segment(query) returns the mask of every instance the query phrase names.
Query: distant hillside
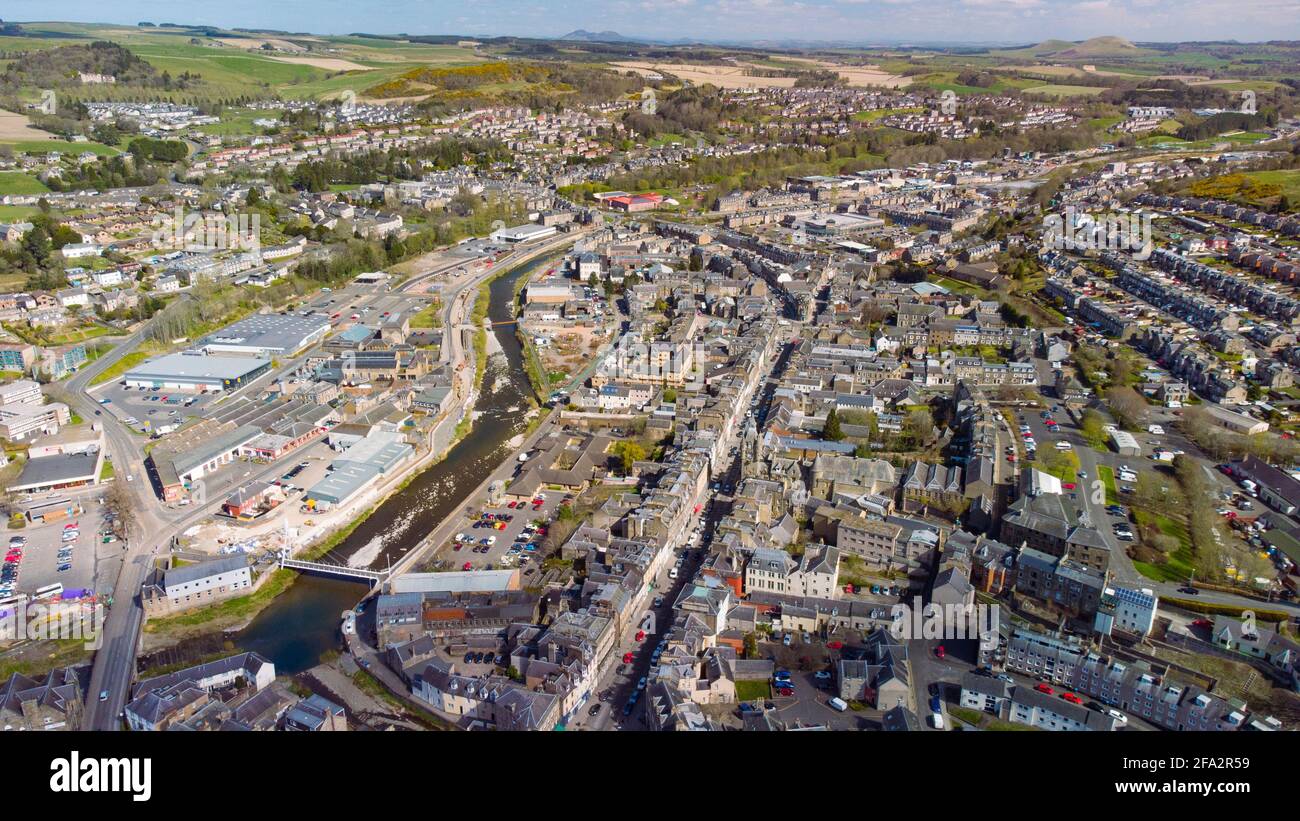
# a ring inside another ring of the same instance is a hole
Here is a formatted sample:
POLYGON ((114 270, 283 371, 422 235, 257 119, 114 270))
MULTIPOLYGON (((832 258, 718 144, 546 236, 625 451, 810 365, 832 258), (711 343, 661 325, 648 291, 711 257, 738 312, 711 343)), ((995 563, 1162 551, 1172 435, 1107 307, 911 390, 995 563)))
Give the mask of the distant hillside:
POLYGON ((172 78, 160 77, 152 65, 119 45, 104 41, 97 41, 87 45, 69 45, 33 52, 9 63, 0 79, 0 85, 11 89, 60 88, 70 85, 78 85, 80 74, 112 76, 119 85, 138 87, 172 87, 172 78))
POLYGON ((637 42, 632 38, 626 37, 614 31, 589 32, 585 30, 579 29, 562 36, 557 39, 564 40, 590 42, 637 42))
POLYGON ((1128 40, 1115 36, 1102 36, 1079 42, 1071 42, 1059 40, 1048 40, 1033 46, 1013 52, 1019 54, 1026 54, 1045 59, 1080 59, 1124 57, 1129 56, 1136 57, 1151 53, 1149 50, 1140 48, 1128 40))

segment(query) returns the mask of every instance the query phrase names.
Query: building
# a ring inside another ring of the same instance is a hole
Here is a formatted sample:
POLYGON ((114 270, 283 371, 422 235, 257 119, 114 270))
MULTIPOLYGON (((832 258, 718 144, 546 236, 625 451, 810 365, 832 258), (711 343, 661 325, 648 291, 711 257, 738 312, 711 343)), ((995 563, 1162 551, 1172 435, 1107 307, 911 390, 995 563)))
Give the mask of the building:
POLYGON ((1010 701, 1007 719, 1014 723, 1024 724, 1038 729, 1054 731, 1113 731, 1116 719, 1106 714, 1027 687, 1016 686, 1010 701))
POLYGON ((198 347, 210 353, 263 357, 267 358, 292 355, 323 340, 332 327, 327 317, 311 314, 306 316, 290 313, 286 314, 257 314, 238 321, 200 340, 198 347))
POLYGON ((275 677, 275 664, 255 653, 239 654, 172 673, 139 681, 133 687, 131 700, 126 706, 125 715, 129 728, 134 731, 160 731, 188 721, 214 700, 213 691, 224 690, 242 685, 243 689, 258 692, 273 684, 275 677))
POLYGON ((965 672, 961 678, 960 707, 976 710, 1000 717, 1007 709, 1011 699, 1011 685, 1000 679, 989 676, 977 675, 973 672, 965 672))
POLYGON ((73 731, 81 729, 84 695, 75 668, 61 668, 40 676, 27 676, 14 673, 0 684, 0 731, 73 731))
POLYGON ((156 357, 127 372, 123 378, 124 385, 131 388, 202 392, 233 390, 248 384, 270 370, 272 363, 270 359, 235 356, 206 355, 196 352, 183 352, 156 357))
POLYGON ((142 589, 142 601, 147 615, 155 615, 209 604, 252 592, 252 574, 247 559, 242 553, 209 561, 175 567, 154 574, 154 578, 147 580, 142 589))
POLYGON ((511 244, 526 244, 557 235, 558 231, 555 226, 547 226, 528 223, 518 226, 498 229, 491 234, 491 240, 499 242, 505 242, 511 244))
POLYGON ((1136 438, 1131 433, 1117 429, 1110 434, 1111 446, 1118 455, 1128 457, 1136 457, 1141 455, 1141 447, 1136 438))
POLYGON ((1115 586, 1104 588, 1094 620, 1094 628, 1096 632, 1105 635, 1110 635, 1114 629, 1141 636, 1149 635, 1154 625, 1159 599, 1150 588, 1138 590, 1115 586))
POLYGON ((61 426, 69 424, 71 420, 71 412, 65 404, 57 402, 46 404, 0 404, 0 437, 16 442, 51 434, 57 433, 61 426))

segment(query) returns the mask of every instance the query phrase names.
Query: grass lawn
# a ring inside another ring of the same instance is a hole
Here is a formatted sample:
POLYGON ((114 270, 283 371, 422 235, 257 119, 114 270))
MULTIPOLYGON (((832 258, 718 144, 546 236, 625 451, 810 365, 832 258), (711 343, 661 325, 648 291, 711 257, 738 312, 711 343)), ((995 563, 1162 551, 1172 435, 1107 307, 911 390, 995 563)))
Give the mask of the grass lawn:
POLYGON ((92 385, 102 384, 114 380, 149 358, 150 354, 140 351, 134 351, 124 355, 121 359, 111 365, 92 380, 92 385))
POLYGON ((1107 504, 1119 504, 1119 499, 1114 470, 1110 467, 1106 465, 1098 465, 1098 474, 1105 487, 1107 504))
POLYGON ((435 301, 412 317, 410 321, 410 327, 413 329, 430 329, 442 327, 443 322, 440 314, 442 307, 441 302, 435 301))
POLYGON ((27 173, 6 171, 0 173, 0 195, 25 195, 46 193, 50 190, 46 185, 27 173))
POLYGON ((1185 525, 1166 516, 1143 509, 1138 509, 1133 511, 1139 531, 1153 524, 1159 532, 1173 537, 1179 540, 1180 545, 1179 549, 1168 555, 1166 563, 1158 564, 1134 561, 1134 567, 1143 575, 1156 581, 1175 582, 1185 581, 1192 575, 1193 569, 1192 547, 1190 536, 1185 525))
POLYGON ((770 685, 767 681, 757 681, 743 680, 736 682, 736 697, 738 701, 764 700, 770 697, 771 690, 770 685))

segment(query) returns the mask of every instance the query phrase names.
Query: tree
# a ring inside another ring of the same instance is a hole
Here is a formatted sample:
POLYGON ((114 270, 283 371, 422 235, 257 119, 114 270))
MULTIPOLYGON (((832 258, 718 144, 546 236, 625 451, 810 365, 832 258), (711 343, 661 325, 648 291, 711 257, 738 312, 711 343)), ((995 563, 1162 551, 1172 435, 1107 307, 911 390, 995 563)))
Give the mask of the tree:
POLYGON ((1098 446, 1103 445, 1107 437, 1103 429, 1105 425, 1104 417, 1097 411, 1090 408, 1084 411, 1080 423, 1080 430, 1082 435, 1091 445, 1098 446))
POLYGON ((1149 408, 1145 399, 1132 388, 1124 385, 1116 385, 1106 390, 1104 395, 1110 410, 1123 427, 1130 430, 1139 430, 1145 427, 1149 412, 1149 408))
POLYGON ((116 522, 114 526, 117 535, 125 540, 130 540, 138 531, 139 521, 137 513, 137 502, 127 486, 118 479, 111 483, 104 497, 105 508, 116 516, 116 522))
POLYGON ((844 439, 846 435, 842 431, 836 408, 832 408, 827 415, 823 431, 823 438, 828 441, 840 441, 844 439))
POLYGON ((620 464, 623 474, 629 474, 635 462, 645 459, 647 454, 644 447, 637 442, 624 440, 615 444, 612 450, 613 454, 620 458, 620 464))

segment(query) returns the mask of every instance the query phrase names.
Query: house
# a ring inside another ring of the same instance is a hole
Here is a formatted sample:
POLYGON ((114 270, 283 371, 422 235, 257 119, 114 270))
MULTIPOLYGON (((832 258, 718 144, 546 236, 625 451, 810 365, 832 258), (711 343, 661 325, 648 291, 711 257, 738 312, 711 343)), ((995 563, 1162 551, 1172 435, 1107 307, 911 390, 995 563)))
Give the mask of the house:
POLYGON ((1044 730, 1059 731, 1113 731, 1116 719, 1108 715, 1023 686, 1015 686, 1010 702, 1006 720, 1044 730))
POLYGON ((871 704, 877 709, 886 710, 900 705, 910 709, 914 706, 907 649, 885 629, 881 628, 868 635, 863 659, 839 658, 835 667, 837 694, 841 699, 871 704))
POLYGON ((72 731, 81 729, 84 695, 75 668, 60 668, 38 676, 30 676, 14 673, 0 683, 0 730, 11 731, 72 731))
POLYGON ((960 707, 981 711, 1000 718, 1008 708, 1011 700, 1011 685, 1000 679, 989 676, 977 675, 973 672, 965 672, 961 678, 960 707))
POLYGON ((214 691, 236 688, 260 691, 272 684, 275 678, 274 664, 258 654, 249 652, 235 655, 168 674, 141 680, 134 685, 125 713, 128 725, 134 731, 161 731, 190 719, 213 700, 212 695, 214 691))

